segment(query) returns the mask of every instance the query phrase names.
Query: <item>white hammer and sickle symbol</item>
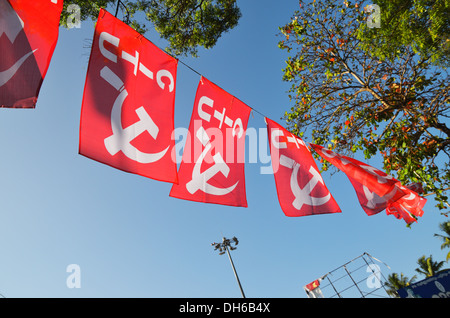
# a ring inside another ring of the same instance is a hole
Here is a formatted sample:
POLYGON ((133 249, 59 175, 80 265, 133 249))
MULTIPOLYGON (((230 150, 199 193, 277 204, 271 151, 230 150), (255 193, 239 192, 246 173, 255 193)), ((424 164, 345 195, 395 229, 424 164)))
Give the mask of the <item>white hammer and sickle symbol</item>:
POLYGON ((111 123, 113 134, 105 139, 104 143, 107 150, 111 155, 114 155, 121 151, 130 159, 143 164, 153 163, 161 159, 166 153, 170 146, 158 153, 145 153, 140 151, 135 147, 131 143, 134 139, 146 131, 156 140, 159 131, 158 127, 151 118, 143 106, 139 107, 136 112, 140 120, 133 124, 123 129, 121 120, 122 106, 128 94, 121 79, 106 66, 100 72, 101 77, 103 78, 117 90, 120 92, 114 103, 111 114, 111 123))
MULTIPOLYGON (((24 22, 17 14, 8 1, 4 0, 0 0, 0 38, 4 33, 11 43, 14 43, 17 37, 22 30, 24 26, 24 22)), ((8 69, 0 72, 0 87, 6 84, 17 72, 22 65, 37 49, 35 49, 27 53, 19 59, 8 69)))
POLYGON ((222 173, 227 178, 230 171, 230 169, 219 152, 213 156, 214 165, 203 172, 201 172, 201 166, 205 158, 207 153, 211 150, 212 146, 209 137, 203 127, 200 127, 195 135, 205 147, 205 148, 197 160, 192 173, 192 180, 185 185, 191 195, 200 190, 208 194, 217 195, 225 195, 233 191, 236 187, 239 181, 232 186, 227 188, 221 188, 210 185, 208 181, 218 173, 222 173))
POLYGON ((322 205, 328 202, 331 197, 330 193, 323 197, 319 198, 310 196, 312 191, 318 183, 324 184, 319 172, 312 167, 310 167, 309 171, 312 175, 312 177, 302 190, 299 185, 297 179, 300 165, 292 159, 282 155, 280 157, 280 164, 285 167, 292 169, 292 172, 290 182, 290 186, 295 198, 292 204, 297 210, 300 210, 304 204, 316 206, 322 205))

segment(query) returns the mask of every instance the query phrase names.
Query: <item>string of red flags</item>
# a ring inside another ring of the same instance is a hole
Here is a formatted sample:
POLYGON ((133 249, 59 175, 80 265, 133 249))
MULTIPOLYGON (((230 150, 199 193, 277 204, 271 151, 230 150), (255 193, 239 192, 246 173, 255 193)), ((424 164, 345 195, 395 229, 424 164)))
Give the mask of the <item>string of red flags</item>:
POLYGON ((268 118, 265 118, 267 125, 272 165, 280 205, 286 216, 295 217, 309 215, 342 212, 326 186, 312 155, 303 140, 289 132, 277 123, 268 118))
POLYGON ((171 137, 174 130, 174 109, 177 68, 178 62, 130 27, 102 8, 96 25, 84 92, 81 114, 79 144, 79 154, 124 171, 161 181, 178 183, 176 162, 172 158, 174 157, 175 141, 171 137))
POLYGON ((245 187, 244 159, 245 155, 245 134, 251 109, 246 105, 204 77, 201 77, 197 90, 191 119, 188 132, 191 137, 185 146, 179 171, 179 184, 173 185, 170 193, 171 197, 201 202, 243 207, 247 207, 245 187))
POLYGON ((1 50, 0 59, 0 107, 11 108, 35 108, 40 89, 48 69, 58 38, 60 17, 63 6, 63 0, 43 1, 9 0, 0 0, 0 46, 1 50))
MULTIPOLYGON (((177 79, 178 60, 166 53, 140 34, 102 8, 96 24, 82 100, 79 133, 79 154, 119 170, 172 184, 169 196, 185 200, 239 207, 247 207, 245 175, 245 138, 250 114, 253 109, 200 74, 187 136, 179 168, 176 161, 174 131, 175 98, 177 79)), ((284 214, 289 217, 295 217, 342 212, 323 179, 312 154, 311 149, 347 175, 356 192, 360 205, 367 215, 375 215, 384 209, 387 213, 410 224, 422 216, 426 199, 420 197, 421 187, 416 184, 404 186, 396 179, 373 167, 349 157, 339 155, 321 146, 306 143, 274 121, 263 115, 266 122, 274 177, 279 204, 284 214)), ((57 41, 59 20, 62 9, 62 0, 27 1, 23 0, 0 0, 0 48, 4 53, 0 57, 0 106, 5 107, 34 107, 57 41)))

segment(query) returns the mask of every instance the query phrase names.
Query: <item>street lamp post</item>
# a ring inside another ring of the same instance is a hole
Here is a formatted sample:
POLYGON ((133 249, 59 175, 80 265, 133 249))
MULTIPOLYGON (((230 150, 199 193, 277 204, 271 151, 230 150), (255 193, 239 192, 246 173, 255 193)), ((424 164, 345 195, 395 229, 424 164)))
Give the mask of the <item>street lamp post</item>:
POLYGON ((238 245, 238 241, 236 237, 233 237, 231 240, 224 237, 222 243, 212 243, 211 245, 215 247, 215 250, 219 250, 219 255, 223 255, 223 254, 227 253, 235 276, 237 281, 243 298, 245 298, 245 295, 242 287, 240 281, 230 254, 229 250, 233 250, 237 249, 230 244, 238 245))

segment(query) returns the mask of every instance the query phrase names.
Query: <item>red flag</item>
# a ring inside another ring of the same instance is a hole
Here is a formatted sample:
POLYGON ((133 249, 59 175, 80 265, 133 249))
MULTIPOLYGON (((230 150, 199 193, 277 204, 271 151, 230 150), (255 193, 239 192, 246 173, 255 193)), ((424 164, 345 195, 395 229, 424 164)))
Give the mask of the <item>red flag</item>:
POLYGON ((172 187, 170 196, 186 200, 235 206, 247 207, 245 188, 244 157, 245 147, 245 134, 251 109, 246 105, 202 76, 196 94, 194 108, 189 127, 189 137, 185 146, 179 171, 179 184, 172 187))
POLYGON ((318 168, 307 146, 301 139, 294 135, 272 120, 266 118, 270 143, 270 150, 279 203, 286 216, 294 217, 318 214, 333 213, 341 212, 340 208, 325 185, 318 168))
POLYGON ((417 217, 421 217, 423 214, 423 208, 427 200, 424 198, 419 196, 419 193, 422 193, 422 188, 420 184, 414 183, 407 186, 400 186, 401 190, 407 194, 398 200, 392 203, 388 203, 386 207, 386 212, 388 215, 392 214, 398 219, 404 219, 406 223, 410 224, 417 221, 417 217))
POLYGON ((12 108, 35 108, 40 89, 48 69, 58 38, 60 17, 63 6, 63 0, 41 0, 37 1, 21 0, 0 0, 0 106, 12 108))
POLYGON ((177 65, 178 61, 165 53, 130 27, 102 9, 100 12, 96 27, 84 92, 81 115, 79 153, 85 156, 124 171, 165 182, 177 182, 177 176, 173 134, 174 128, 174 108, 177 65))
POLYGON ((311 144, 313 148, 319 155, 345 173, 345 174, 368 188, 379 196, 383 196, 391 192, 399 182, 399 181, 379 170, 373 167, 349 157, 339 155, 321 146, 317 145, 311 144))
POLYGON ((320 286, 320 283, 319 279, 316 280, 306 285, 305 284, 305 288, 309 291, 311 291, 320 286))
POLYGON ((304 286, 304 290, 305 290, 308 296, 308 298, 324 298, 323 294, 319 286, 320 286, 320 282, 322 279, 320 278, 304 286))
POLYGON ((421 198, 412 190, 402 186, 400 182, 391 176, 375 168, 350 157, 342 156, 321 146, 315 145, 311 145, 321 157, 328 161, 345 173, 354 187, 361 206, 368 215, 374 215, 386 209, 387 214, 393 214, 398 218, 404 218, 407 223, 410 223, 411 219, 409 212, 420 217, 423 213, 422 209, 426 201, 425 199, 421 198))

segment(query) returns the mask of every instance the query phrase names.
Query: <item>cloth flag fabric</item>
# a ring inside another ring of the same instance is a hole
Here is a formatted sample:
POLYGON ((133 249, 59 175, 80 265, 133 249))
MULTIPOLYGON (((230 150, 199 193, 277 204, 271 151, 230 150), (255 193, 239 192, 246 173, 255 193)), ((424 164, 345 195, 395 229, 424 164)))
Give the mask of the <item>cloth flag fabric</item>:
POLYGON ((202 77, 198 85, 186 143, 184 149, 179 171, 179 184, 173 185, 170 193, 171 197, 193 201, 243 207, 247 207, 245 188, 245 136, 251 108, 246 105, 204 77, 202 77))
POLYGON ((172 134, 174 130, 174 110, 176 83, 176 77, 178 61, 161 50, 130 27, 106 11, 102 8, 97 22, 85 85, 81 115, 79 149, 80 154, 92 159, 124 171, 161 181, 177 183, 177 170, 174 147, 175 143, 172 134))
POLYGON ((342 212, 325 184, 317 166, 307 146, 301 139, 294 135, 272 120, 266 118, 268 133, 270 144, 270 150, 279 203, 285 215, 289 217, 295 217, 318 214, 335 213, 342 212))
POLYGON ((416 220, 412 215, 419 217, 423 215, 422 209, 426 201, 426 199, 420 197, 416 192, 409 188, 401 185, 398 180, 380 170, 359 161, 355 159, 337 154, 332 151, 320 146, 312 144, 313 149, 323 158, 328 161, 346 174, 354 188, 361 206, 367 215, 374 215, 384 210, 388 214, 392 214, 399 219, 403 218, 408 224, 416 220))
POLYGON ((58 38, 60 17, 63 6, 63 0, 0 0, 0 107, 15 108, 35 108, 40 89, 48 69, 58 38))
POLYGON ((389 215, 394 215, 398 219, 403 219, 406 223, 410 224, 417 221, 417 217, 421 217, 424 213, 422 209, 426 205, 427 200, 419 195, 422 191, 421 185, 417 186, 417 184, 413 184, 409 185, 400 187, 402 191, 407 194, 398 200, 394 202, 387 204, 386 209, 386 213, 389 215))

